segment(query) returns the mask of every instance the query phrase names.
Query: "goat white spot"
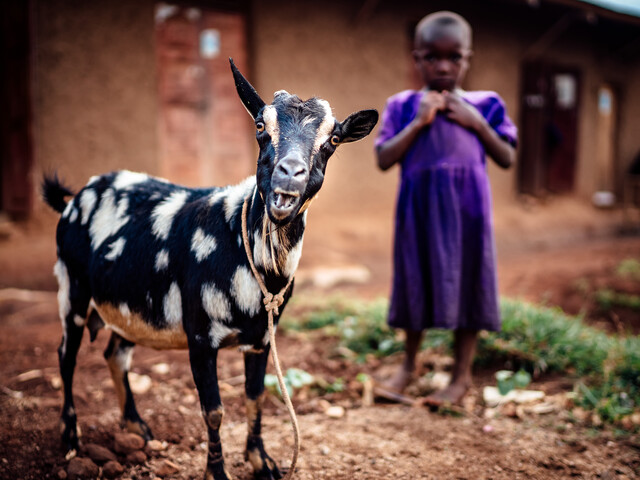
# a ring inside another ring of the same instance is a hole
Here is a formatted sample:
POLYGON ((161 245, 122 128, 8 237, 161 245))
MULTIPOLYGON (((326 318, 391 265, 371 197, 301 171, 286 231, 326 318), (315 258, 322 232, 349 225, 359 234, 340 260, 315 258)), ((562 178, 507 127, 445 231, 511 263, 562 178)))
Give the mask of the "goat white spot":
POLYGON ((217 191, 216 191, 210 195, 208 200, 209 206, 212 206, 222 199, 226 196, 226 188, 224 188, 217 191))
POLYGON ((279 142, 280 134, 279 125, 277 119, 277 110, 273 105, 269 105, 264 108, 263 113, 263 119, 265 126, 265 130, 269 135, 274 149, 277 153, 277 149, 279 142))
POLYGON ((78 216, 78 211, 76 207, 72 208, 71 212, 69 216, 69 223, 74 223, 78 216))
POLYGON ((225 220, 230 223, 232 217, 242 202, 249 193, 255 186, 256 179, 254 175, 247 178, 239 184, 228 188, 224 204, 225 220))
POLYGON ((54 267, 54 274, 57 279, 59 288, 57 296, 59 309, 59 315, 64 329, 66 332, 66 318, 71 309, 70 294, 70 281, 66 264, 61 260, 59 258, 54 267))
POLYGON ((85 189, 80 195, 79 200, 81 211, 82 211, 81 224, 84 225, 88 222, 90 214, 91 214, 95 206, 97 199, 97 195, 94 189, 85 189))
POLYGON ((90 186, 98 181, 101 177, 99 176, 91 176, 89 179, 89 180, 86 185, 86 186, 90 186))
MULTIPOLYGON (((262 342, 265 346, 269 344, 270 340, 270 337, 268 329, 267 329, 263 337, 263 338, 262 342)), ((274 336, 277 330, 277 325, 274 324, 273 329, 274 327, 274 336)))
POLYGON ((189 193, 185 191, 178 191, 173 193, 165 200, 156 206, 152 213, 152 230, 155 236, 162 240, 167 240, 175 216, 186 202, 189 193))
POLYGON ((119 172, 114 181, 112 185, 114 189, 125 189, 139 183, 145 182, 149 179, 148 175, 143 173, 133 172, 126 170, 122 170, 124 171, 119 172))
POLYGON ((254 233, 254 240, 253 257, 255 265, 259 267, 263 267, 268 268, 271 264, 271 256, 270 251, 267 247, 269 240, 266 236, 266 244, 263 240, 262 234, 258 229, 254 233))
POLYGON ((128 372, 130 369, 132 357, 133 349, 132 347, 128 347, 117 350, 115 358, 116 363, 123 372, 128 372))
POLYGON ((217 245, 215 237, 206 234, 201 228, 197 228, 192 238, 191 245, 191 249, 195 256, 198 262, 202 262, 205 259, 216 249, 217 245))
POLYGON ((165 269, 168 268, 169 262, 169 254, 167 250, 165 249, 161 249, 156 256, 155 263, 155 268, 156 272, 160 272, 160 271, 165 269))
POLYGON ((255 315, 260 311, 262 295, 259 285, 250 270, 243 266, 237 268, 232 278, 231 287, 231 293, 241 311, 250 315, 255 315))
POLYGON ((127 318, 131 316, 131 312, 129 307, 128 304, 124 303, 121 303, 119 306, 119 310, 122 316, 127 318))
POLYGON ((335 119, 332 113, 331 108, 328 102, 324 100, 318 100, 318 101, 325 111, 325 116, 322 121, 316 133, 316 137, 314 142, 314 146, 312 152, 313 157, 319 150, 322 145, 327 141, 333 130, 335 126, 335 119))
POLYGON ((225 338, 229 336, 240 332, 239 328, 231 328, 216 321, 213 321, 210 328, 209 335, 212 348, 218 348, 221 343, 225 338))
POLYGON ((297 269, 302 252, 303 241, 302 237, 297 244, 288 252, 286 261, 283 272, 285 276, 290 277, 294 275, 297 269))
POLYGON ((110 251, 105 255, 105 259, 112 261, 118 258, 122 253, 124 249, 126 243, 126 239, 124 237, 120 237, 109 245, 110 251))
POLYGON ((75 203, 73 201, 69 201, 66 206, 62 214, 62 218, 66 218, 70 215, 71 211, 75 208, 73 203, 75 203))
POLYGON ((115 199, 115 192, 111 189, 107 189, 103 194, 99 205, 94 215, 89 229, 91 237, 92 249, 95 251, 106 239, 115 234, 129 221, 129 217, 125 215, 128 208, 128 197, 121 197, 116 208, 115 199))
POLYGON ((173 282, 164 298, 163 303, 164 314, 165 318, 170 325, 175 326, 179 325, 182 319, 182 306, 180 290, 176 282, 173 282))
POLYGON ((227 322, 231 320, 231 315, 230 304, 227 296, 212 283, 208 283, 203 285, 201 289, 201 296, 203 308, 211 320, 227 322))

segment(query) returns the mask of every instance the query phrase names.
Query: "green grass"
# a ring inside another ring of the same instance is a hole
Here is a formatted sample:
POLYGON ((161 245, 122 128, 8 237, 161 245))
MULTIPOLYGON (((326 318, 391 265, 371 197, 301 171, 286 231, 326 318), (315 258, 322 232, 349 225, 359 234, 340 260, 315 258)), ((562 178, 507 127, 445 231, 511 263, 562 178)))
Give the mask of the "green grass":
POLYGON ((616 268, 616 273, 620 276, 640 281, 640 260, 632 258, 629 258, 622 261, 616 268))
MULTIPOLYGON (((476 361, 479 365, 504 366, 516 370, 521 368, 531 373, 558 372, 575 379, 578 404, 599 414, 603 420, 611 422, 640 409, 640 340, 636 337, 614 337, 583 323, 579 317, 568 316, 558 309, 542 307, 516 300, 503 299, 501 303, 502 327, 501 332, 483 332, 479 339, 476 361)), ((300 318, 285 320, 282 326, 286 329, 304 330, 321 328, 325 334, 335 336, 342 347, 351 350, 357 360, 362 360, 368 355, 387 356, 403 349, 402 333, 389 328, 386 323, 388 302, 384 299, 367 302, 356 302, 332 298, 327 309, 318 304, 300 318)), ((422 347, 450 351, 452 339, 451 331, 428 330, 422 347)))
POLYGON ((640 295, 629 294, 608 289, 602 289, 595 292, 595 299, 601 309, 608 310, 616 306, 629 308, 635 310, 640 310, 640 295))

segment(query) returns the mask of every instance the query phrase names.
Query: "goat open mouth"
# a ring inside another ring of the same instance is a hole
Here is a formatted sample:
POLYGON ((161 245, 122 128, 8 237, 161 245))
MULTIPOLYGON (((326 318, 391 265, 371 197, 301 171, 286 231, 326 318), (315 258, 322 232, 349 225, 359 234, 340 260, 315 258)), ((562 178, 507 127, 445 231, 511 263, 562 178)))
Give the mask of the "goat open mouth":
POLYGON ((279 189, 275 189, 272 194, 270 205, 270 214, 276 219, 281 220, 290 215, 297 205, 300 194, 296 192, 286 191, 279 189))

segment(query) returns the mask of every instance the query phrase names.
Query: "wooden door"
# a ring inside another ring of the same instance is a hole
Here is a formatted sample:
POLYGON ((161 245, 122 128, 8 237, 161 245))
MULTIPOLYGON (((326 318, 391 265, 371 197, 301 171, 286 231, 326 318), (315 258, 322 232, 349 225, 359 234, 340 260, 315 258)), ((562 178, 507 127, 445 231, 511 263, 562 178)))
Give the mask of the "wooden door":
POLYGON ((253 135, 249 116, 238 98, 230 71, 228 58, 232 56, 236 64, 243 72, 247 73, 247 54, 245 17, 242 13, 217 11, 200 8, 159 4, 156 10, 156 44, 158 69, 160 173, 175 182, 191 185, 220 185, 236 182, 251 172, 254 161, 253 135))
POLYGON ((546 188, 552 193, 564 193, 571 192, 574 187, 577 152, 577 137, 579 92, 579 77, 577 72, 564 69, 553 69, 549 77, 550 91, 545 130, 545 141, 547 162, 546 175, 546 188))
POLYGON ((523 66, 523 84, 521 108, 521 129, 519 151, 518 185, 521 192, 540 196, 548 192, 559 193, 567 193, 572 191, 574 187, 577 155, 578 114, 580 95, 580 76, 578 71, 554 66, 542 62, 528 63, 523 66))
POLYGON ((31 212, 33 205, 32 169, 33 165, 31 73, 31 20, 32 2, 28 1, 4 2, 2 6, 0 41, 0 65, 3 73, 0 77, 0 95, 2 110, 0 117, 0 210, 5 211, 15 218, 24 218, 31 212))

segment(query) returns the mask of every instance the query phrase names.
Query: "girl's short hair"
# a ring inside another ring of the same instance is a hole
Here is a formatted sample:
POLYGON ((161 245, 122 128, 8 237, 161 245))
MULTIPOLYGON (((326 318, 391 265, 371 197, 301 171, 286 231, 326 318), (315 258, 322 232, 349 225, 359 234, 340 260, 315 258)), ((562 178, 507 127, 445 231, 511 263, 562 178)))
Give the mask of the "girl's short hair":
POLYGON ((431 27, 445 27, 451 25, 456 25, 460 27, 464 39, 467 43, 467 47, 471 48, 472 42, 472 30, 470 25, 464 17, 452 11, 438 11, 423 17, 417 25, 415 31, 415 37, 416 46, 424 31, 431 27))

